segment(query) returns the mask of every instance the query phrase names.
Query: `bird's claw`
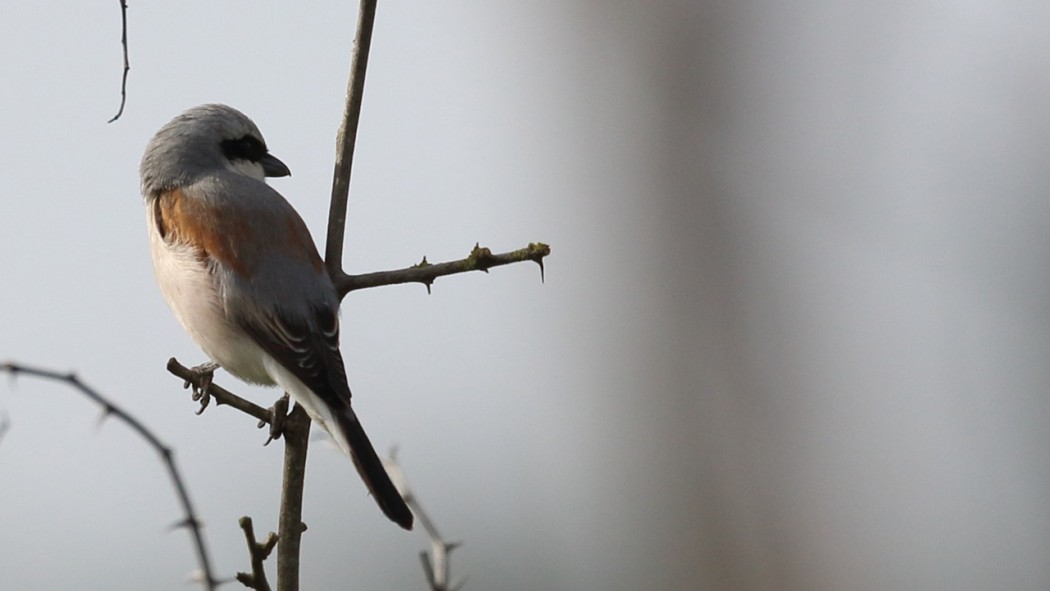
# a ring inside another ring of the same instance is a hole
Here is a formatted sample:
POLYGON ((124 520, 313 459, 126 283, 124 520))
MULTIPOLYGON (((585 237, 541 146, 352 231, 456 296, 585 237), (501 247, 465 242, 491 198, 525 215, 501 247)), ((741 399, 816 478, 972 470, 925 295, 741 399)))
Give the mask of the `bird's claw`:
MULTIPOLYGON (((272 407, 270 407, 269 436, 264 445, 268 445, 270 442, 280 438, 283 432, 288 414, 289 398, 288 394, 284 394, 281 398, 276 401, 272 407)), ((260 421, 259 426, 261 428, 267 423, 260 421)))
POLYGON ((210 362, 192 367, 189 371, 193 373, 193 378, 186 380, 184 384, 184 388, 191 388, 192 394, 192 400, 200 403, 200 408, 195 412, 198 415, 202 414, 209 404, 211 399, 209 390, 214 377, 214 371, 220 367, 216 362, 210 362))

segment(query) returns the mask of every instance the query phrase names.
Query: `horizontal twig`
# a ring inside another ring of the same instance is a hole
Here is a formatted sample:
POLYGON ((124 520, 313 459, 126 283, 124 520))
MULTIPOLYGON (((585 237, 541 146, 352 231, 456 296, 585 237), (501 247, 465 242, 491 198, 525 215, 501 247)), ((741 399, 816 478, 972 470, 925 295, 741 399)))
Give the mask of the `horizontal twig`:
MULTIPOLYGON (((262 423, 270 424, 272 418, 271 411, 242 398, 211 382, 207 387, 207 393, 215 399, 217 405, 227 405, 258 419, 262 423)), ((182 365, 173 357, 167 362, 167 370, 174 375, 184 380, 187 386, 191 385, 198 389, 202 387, 202 375, 182 365)))
POLYGON ((510 252, 494 254, 487 248, 476 245, 468 257, 454 261, 432 264, 424 257, 420 263, 402 269, 354 275, 340 275, 335 278, 335 284, 340 298, 352 291, 375 287, 408 283, 422 283, 429 290, 436 278, 449 275, 474 271, 487 271, 491 268, 527 261, 531 261, 539 264, 542 281, 544 269, 544 258, 550 254, 550 247, 543 243, 530 243, 527 247, 510 252))

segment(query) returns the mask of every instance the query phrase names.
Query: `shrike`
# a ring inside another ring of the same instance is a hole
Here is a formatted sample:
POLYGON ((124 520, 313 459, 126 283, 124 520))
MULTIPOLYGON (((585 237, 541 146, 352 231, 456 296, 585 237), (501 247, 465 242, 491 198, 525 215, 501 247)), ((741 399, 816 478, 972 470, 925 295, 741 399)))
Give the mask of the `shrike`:
POLYGON ((214 362, 247 383, 279 386, 290 394, 333 438, 340 449, 352 459, 365 484, 386 516, 402 527, 410 530, 414 517, 390 479, 351 406, 351 395, 339 347, 338 296, 304 222, 290 204, 264 180, 291 174, 286 165, 270 154, 257 126, 242 113, 226 105, 210 104, 189 109, 162 127, 148 143, 140 168, 155 273, 165 299, 184 328, 214 362))

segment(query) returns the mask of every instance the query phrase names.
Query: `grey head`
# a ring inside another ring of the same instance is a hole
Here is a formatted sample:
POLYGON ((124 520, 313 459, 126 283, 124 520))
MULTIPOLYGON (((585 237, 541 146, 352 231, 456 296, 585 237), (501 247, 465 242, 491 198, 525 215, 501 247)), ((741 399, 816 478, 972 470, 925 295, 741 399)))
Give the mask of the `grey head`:
POLYGON ((155 134, 148 144, 140 166, 141 188, 144 197, 150 199, 165 191, 189 185, 203 176, 225 170, 251 177, 261 181, 268 177, 288 176, 290 172, 286 165, 268 152, 261 132, 247 116, 232 107, 220 104, 207 104, 192 108, 175 117, 155 134))

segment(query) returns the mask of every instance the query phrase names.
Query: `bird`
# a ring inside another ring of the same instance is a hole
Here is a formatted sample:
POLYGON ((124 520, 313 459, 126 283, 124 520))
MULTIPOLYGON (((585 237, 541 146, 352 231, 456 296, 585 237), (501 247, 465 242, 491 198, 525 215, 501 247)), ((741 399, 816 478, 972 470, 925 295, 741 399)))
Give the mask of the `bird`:
POLYGON ((351 460, 383 513, 402 528, 411 529, 414 516, 387 473, 351 405, 351 393, 339 344, 339 298, 305 223, 289 202, 266 182, 266 178, 290 176, 290 169, 270 152, 256 124, 242 112, 224 104, 205 104, 185 110, 159 129, 148 142, 140 166, 141 191, 146 205, 148 232, 155 275, 164 298, 183 327, 211 360, 207 368, 220 367, 245 383, 281 387, 320 425, 351 460))

